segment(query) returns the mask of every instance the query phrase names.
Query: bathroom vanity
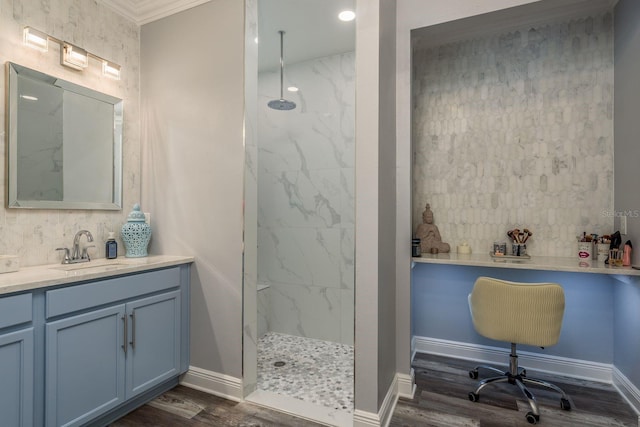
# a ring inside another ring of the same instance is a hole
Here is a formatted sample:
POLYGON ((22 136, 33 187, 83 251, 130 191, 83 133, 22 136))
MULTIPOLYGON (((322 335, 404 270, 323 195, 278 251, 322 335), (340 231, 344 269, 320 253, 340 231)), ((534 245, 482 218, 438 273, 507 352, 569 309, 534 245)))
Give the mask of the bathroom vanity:
POLYGON ((181 374, 187 371, 189 364, 189 270, 193 257, 151 256, 143 258, 100 260, 72 266, 53 265, 25 268, 17 272, 0 275, 0 411, 3 426, 63 426, 104 425, 176 385, 181 374))

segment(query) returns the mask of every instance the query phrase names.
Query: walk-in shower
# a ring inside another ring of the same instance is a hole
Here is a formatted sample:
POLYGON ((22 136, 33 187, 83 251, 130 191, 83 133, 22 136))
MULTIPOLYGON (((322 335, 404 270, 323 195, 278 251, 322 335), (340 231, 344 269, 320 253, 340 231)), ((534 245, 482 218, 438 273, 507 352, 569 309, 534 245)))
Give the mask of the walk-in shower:
POLYGON ((246 399, 333 425, 351 425, 354 407, 354 323, 355 159, 355 24, 339 21, 338 12, 353 7, 353 0, 316 0, 304 2, 281 0, 250 0, 246 4, 258 6, 255 15, 248 11, 247 17, 256 16, 257 24, 249 23, 246 41, 247 52, 257 51, 257 64, 251 56, 246 63, 258 70, 247 75, 247 93, 255 93, 254 98, 247 98, 247 171, 245 211, 245 306, 244 374, 246 399), (298 87, 298 92, 285 92, 288 86, 298 87), (279 46, 280 63, 275 62, 279 46), (280 99, 272 99, 279 90, 280 99), (284 52, 287 56, 285 75, 284 52))

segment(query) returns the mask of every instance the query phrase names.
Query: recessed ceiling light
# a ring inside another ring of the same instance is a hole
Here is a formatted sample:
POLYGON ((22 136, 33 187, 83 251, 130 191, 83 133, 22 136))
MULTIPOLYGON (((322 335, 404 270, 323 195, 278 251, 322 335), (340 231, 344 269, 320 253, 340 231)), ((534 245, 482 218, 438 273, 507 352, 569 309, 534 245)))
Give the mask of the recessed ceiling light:
POLYGON ((288 91, 292 92, 296 92, 300 89, 298 87, 294 86, 289 86, 287 89, 288 91))
POLYGON ((355 19, 355 12, 350 10, 346 10, 339 13, 338 16, 339 19, 346 22, 351 21, 355 19))

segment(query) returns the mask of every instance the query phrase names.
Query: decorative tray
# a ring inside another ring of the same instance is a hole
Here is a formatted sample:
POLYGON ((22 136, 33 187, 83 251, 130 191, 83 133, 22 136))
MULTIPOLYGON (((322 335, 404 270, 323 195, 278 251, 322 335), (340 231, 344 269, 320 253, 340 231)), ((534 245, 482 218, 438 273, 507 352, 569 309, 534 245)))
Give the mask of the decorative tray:
POLYGON ((493 259, 497 260, 501 259, 508 260, 527 260, 531 259, 531 256, 527 254, 519 256, 509 255, 496 255, 490 251, 490 255, 493 259))

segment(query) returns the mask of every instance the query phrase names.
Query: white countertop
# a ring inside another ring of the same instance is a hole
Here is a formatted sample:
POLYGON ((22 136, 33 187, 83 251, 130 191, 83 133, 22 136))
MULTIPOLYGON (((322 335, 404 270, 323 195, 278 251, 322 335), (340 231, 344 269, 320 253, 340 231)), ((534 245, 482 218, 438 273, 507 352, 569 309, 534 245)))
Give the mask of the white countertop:
POLYGON ((485 267, 519 269, 554 271, 619 275, 636 276, 640 276, 640 270, 633 269, 630 267, 610 267, 604 263, 604 260, 590 261, 588 265, 580 265, 581 261, 576 258, 568 257, 554 257, 536 256, 532 255, 530 259, 524 259, 498 258, 491 257, 489 253, 485 254, 471 254, 441 253, 436 255, 430 254, 424 254, 420 257, 415 257, 411 260, 416 263, 441 264, 485 267))
POLYGON ((83 263, 71 264, 54 264, 38 266, 26 267, 14 272, 0 274, 0 294, 5 294, 89 280, 105 278, 117 275, 141 272, 154 269, 174 266, 194 262, 194 257, 184 256, 152 255, 146 257, 134 258, 119 257, 115 259, 98 259, 83 263))

